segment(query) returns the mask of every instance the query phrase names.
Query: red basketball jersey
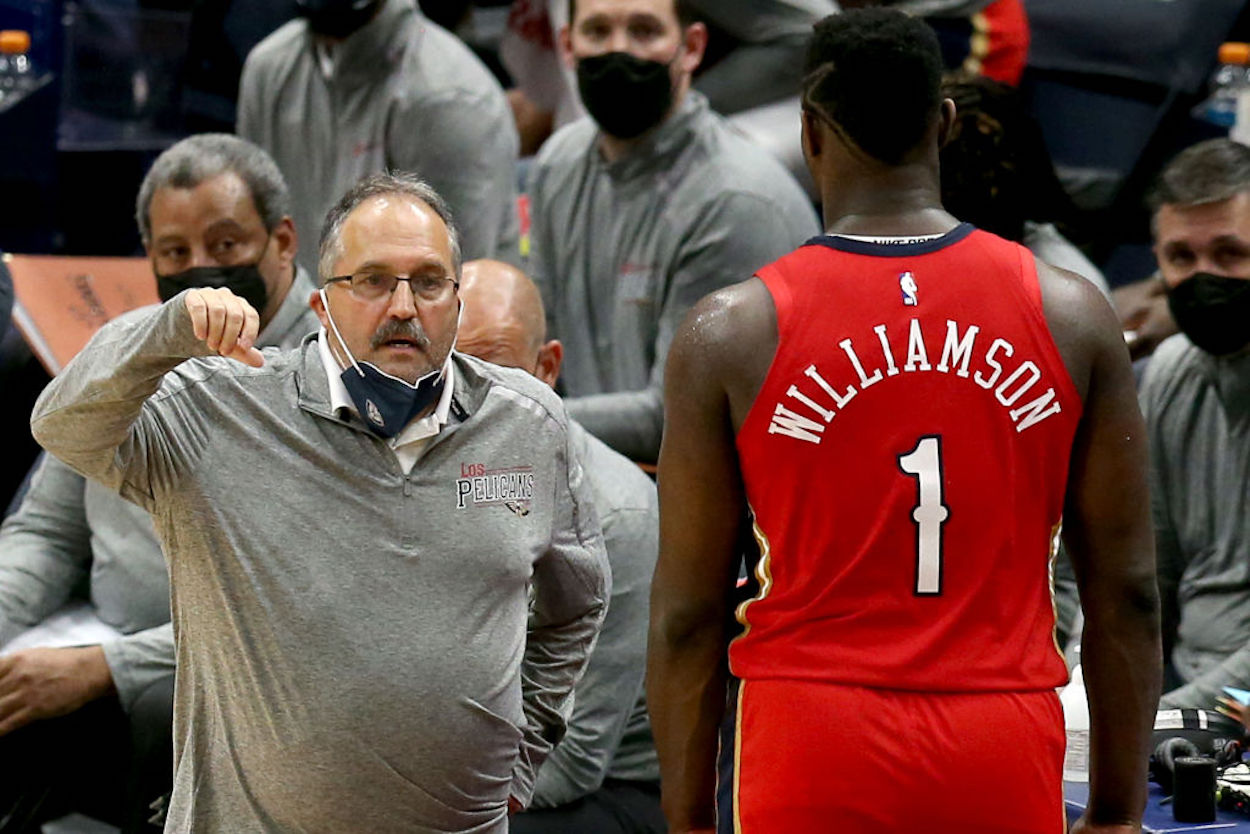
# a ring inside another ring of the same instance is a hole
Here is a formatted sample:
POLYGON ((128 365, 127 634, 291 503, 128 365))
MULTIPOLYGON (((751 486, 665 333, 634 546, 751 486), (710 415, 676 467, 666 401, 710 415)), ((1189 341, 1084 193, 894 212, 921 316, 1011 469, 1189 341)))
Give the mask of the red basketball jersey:
POLYGON ((1034 261, 1028 250, 965 224, 938 239, 886 244, 822 236, 758 272, 775 301, 779 332, 778 352, 736 440, 761 556, 756 568, 760 593, 737 609, 744 631, 730 646, 731 669, 743 679, 790 678, 926 691, 1021 691, 1063 685, 1067 672, 1055 642, 1052 571, 1071 447, 1082 404, 1045 323, 1034 261))

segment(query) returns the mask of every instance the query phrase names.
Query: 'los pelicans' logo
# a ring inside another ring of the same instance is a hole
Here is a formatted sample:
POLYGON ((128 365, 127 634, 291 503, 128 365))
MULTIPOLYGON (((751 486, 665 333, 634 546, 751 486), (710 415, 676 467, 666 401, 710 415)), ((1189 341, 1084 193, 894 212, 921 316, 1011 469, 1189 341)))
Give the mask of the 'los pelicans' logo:
POLYGON ((917 295, 918 289, 913 273, 909 271, 902 273, 899 277, 899 283, 902 295, 902 299, 905 306, 918 306, 918 299, 917 295))

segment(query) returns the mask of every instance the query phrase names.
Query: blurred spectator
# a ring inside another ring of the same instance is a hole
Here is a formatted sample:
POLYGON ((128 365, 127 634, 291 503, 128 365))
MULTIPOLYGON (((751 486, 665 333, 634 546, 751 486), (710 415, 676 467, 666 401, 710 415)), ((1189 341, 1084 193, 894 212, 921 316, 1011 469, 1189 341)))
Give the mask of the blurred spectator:
POLYGON ((663 364, 676 326, 697 298, 744 277, 819 231, 815 215, 801 188, 773 158, 729 129, 690 85, 706 44, 706 30, 680 0, 577 0, 573 24, 561 31, 561 47, 577 69, 581 97, 591 115, 553 135, 538 158, 531 183, 533 276, 543 290, 553 335, 563 340, 568 351, 563 377, 568 413, 612 448, 638 461, 656 460, 663 419, 661 399, 663 364))
MULTIPOLYGON (((695 73, 695 87, 706 95, 712 108, 723 114, 733 114, 797 96, 803 52, 814 22, 838 10, 833 0, 681 0, 686 13, 702 22, 710 30, 706 58, 695 73)), ((534 153, 553 129, 567 124, 585 114, 578 99, 576 74, 555 48, 559 32, 567 24, 569 0, 514 0, 507 33, 501 46, 501 56, 517 87, 508 94, 517 114, 524 154, 534 153)), ((778 128, 797 144, 797 101, 787 110, 766 115, 767 121, 785 120, 778 128)), ((751 136, 766 128, 752 121, 751 136)), ((770 147, 773 143, 770 135, 765 137, 770 147)))
MULTIPOLYGON (((302 18, 285 24, 254 48, 244 64, 239 93, 237 133, 270 151, 291 185, 296 225, 310 234, 319 227, 333 201, 364 175, 385 170, 414 171, 445 196, 461 228, 465 256, 519 260, 515 175, 517 140, 512 117, 498 82, 461 41, 425 18, 412 0, 298 0, 302 18)), ((310 271, 315 270, 315 253, 308 246, 300 261, 310 271)))
MULTIPOLYGON (((574 706, 566 734, 540 768, 530 809, 510 819, 511 834, 561 834, 565 832, 640 834, 665 831, 659 800, 659 769, 643 694, 650 584, 658 549, 658 510, 655 484, 635 465, 570 421, 571 440, 587 477, 601 523, 612 576, 612 587, 608 613, 583 677, 574 690, 574 706)), ((561 342, 547 339, 542 301, 535 286, 521 271, 498 261, 475 261, 465 265, 459 294, 465 309, 457 340, 457 350, 508 367, 521 368, 552 386, 558 377, 563 354, 561 342)))
MULTIPOLYGON (((173 646, 166 565, 148 513, 98 483, 90 482, 53 457, 46 456, 37 467, 22 503, 0 530, 0 649, 9 648, 0 666, 0 830, 10 821, 20 831, 73 808, 120 821, 127 832, 144 830, 150 801, 170 790, 173 646), (72 602, 80 586, 86 589, 89 606, 72 602)), ((297 242, 286 185, 272 160, 260 149, 227 134, 196 136, 174 145, 157 159, 140 187, 136 209, 137 222, 164 300, 192 286, 225 286, 248 298, 261 314, 260 344, 292 348, 319 324, 308 303, 314 284, 294 263, 297 242)))
POLYGON ((1223 138, 1188 147, 1164 168, 1153 193, 1155 250, 1168 304, 1181 331, 1159 346, 1148 366, 1141 393, 1151 449, 1151 490, 1163 616, 1163 633, 1173 688, 1161 698, 1161 708, 1214 708, 1223 686, 1250 688, 1250 494, 1250 438, 1244 430, 1250 418, 1250 202, 1250 149, 1223 138))
POLYGON ((1075 209, 1059 182, 1039 128, 1023 107, 1019 94, 1010 86, 980 76, 946 80, 941 93, 956 103, 956 120, 941 151, 942 203, 955 216, 1002 237, 1025 245, 1039 260, 1084 276, 1107 296, 1110 292, 1102 272, 1061 232, 1071 222, 1075 209))

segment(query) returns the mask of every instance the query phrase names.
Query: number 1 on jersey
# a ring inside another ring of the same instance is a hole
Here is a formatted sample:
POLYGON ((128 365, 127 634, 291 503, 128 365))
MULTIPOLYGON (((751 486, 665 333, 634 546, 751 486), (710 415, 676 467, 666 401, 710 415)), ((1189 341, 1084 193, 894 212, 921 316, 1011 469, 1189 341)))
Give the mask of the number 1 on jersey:
POLYGON ((918 479, 918 501, 910 516, 917 527, 917 556, 915 594, 919 596, 940 595, 942 590, 942 525, 948 520, 950 512, 944 501, 940 435, 922 436, 912 451, 898 456, 898 465, 904 473, 918 479))

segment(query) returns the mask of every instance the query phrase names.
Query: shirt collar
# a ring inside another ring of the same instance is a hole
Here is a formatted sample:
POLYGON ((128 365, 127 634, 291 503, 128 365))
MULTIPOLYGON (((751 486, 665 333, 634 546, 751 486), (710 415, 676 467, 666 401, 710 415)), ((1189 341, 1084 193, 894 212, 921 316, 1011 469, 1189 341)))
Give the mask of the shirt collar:
POLYGON ((666 159, 691 145, 691 137, 709 110, 708 100, 698 91, 690 88, 675 112, 632 147, 620 158, 611 162, 604 161, 596 141, 593 156, 615 180, 627 180, 642 175, 654 175, 657 170, 666 167, 666 159))
MULTIPOLYGON (((452 401, 456 378, 456 372, 450 351, 444 365, 445 384, 439 400, 434 410, 428 415, 410 421, 399 434, 389 440, 392 447, 433 436, 447 423, 452 401)), ((357 410, 341 378, 342 371, 328 344, 328 334, 323 325, 318 334, 318 349, 328 382, 331 410, 336 414, 340 414, 345 410, 359 417, 357 410)))
MULTIPOLYGON (((315 289, 308 274, 302 267, 296 266, 292 282, 283 301, 276 312, 273 318, 258 336, 257 343, 261 346, 281 346, 289 332, 310 310, 308 298, 315 289)), ((301 336, 308 331, 302 327, 301 336)))

